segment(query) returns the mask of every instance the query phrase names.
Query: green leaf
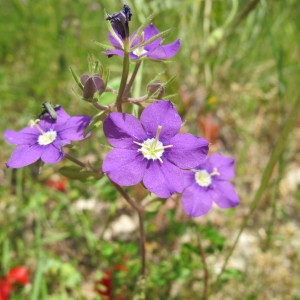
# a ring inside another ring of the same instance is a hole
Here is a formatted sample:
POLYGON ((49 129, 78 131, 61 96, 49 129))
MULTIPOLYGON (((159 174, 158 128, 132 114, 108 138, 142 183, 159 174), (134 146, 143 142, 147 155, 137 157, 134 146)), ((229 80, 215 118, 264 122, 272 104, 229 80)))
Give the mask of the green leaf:
POLYGON ((78 166, 67 166, 69 167, 64 167, 59 170, 60 173, 65 176, 71 179, 74 179, 79 180, 85 182, 85 181, 96 180, 102 177, 103 175, 104 174, 99 174, 95 172, 87 170, 85 170, 78 166))
POLYGON ((47 244, 62 240, 67 238, 71 235, 70 234, 69 232, 65 232, 63 233, 59 233, 46 237, 42 238, 41 240, 42 244, 47 244))
POLYGON ((222 275, 221 274, 221 278, 223 281, 227 281, 231 279, 241 279, 243 275, 241 271, 237 269, 233 268, 229 269, 226 269, 222 275))

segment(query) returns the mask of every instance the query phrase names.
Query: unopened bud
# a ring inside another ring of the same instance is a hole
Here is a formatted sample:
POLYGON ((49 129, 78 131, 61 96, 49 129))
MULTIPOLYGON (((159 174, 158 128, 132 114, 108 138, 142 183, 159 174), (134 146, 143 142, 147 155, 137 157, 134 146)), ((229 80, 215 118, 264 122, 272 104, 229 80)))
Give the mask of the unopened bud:
POLYGON ((123 40, 129 37, 129 28, 128 23, 131 19, 132 15, 131 10, 129 6, 125 4, 120 12, 110 15, 105 19, 110 21, 114 30, 121 36, 123 40))
POLYGON ((98 93, 99 95, 103 93, 105 89, 105 84, 102 78, 97 74, 91 75, 91 76, 87 74, 83 74, 80 78, 81 82, 83 85, 83 98, 87 100, 93 100, 94 98, 95 93, 99 92, 98 93))
POLYGON ((162 98, 164 95, 164 89, 165 91, 163 84, 159 82, 154 82, 156 83, 152 83, 147 86, 148 95, 156 99, 162 99, 162 98))

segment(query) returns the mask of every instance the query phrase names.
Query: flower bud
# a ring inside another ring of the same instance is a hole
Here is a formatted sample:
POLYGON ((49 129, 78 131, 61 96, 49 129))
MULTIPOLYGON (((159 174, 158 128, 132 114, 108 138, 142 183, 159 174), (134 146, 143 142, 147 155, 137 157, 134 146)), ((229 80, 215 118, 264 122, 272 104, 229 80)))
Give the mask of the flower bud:
POLYGON ((116 33, 117 33, 122 37, 123 41, 124 39, 129 37, 129 28, 128 23, 131 19, 132 15, 130 7, 128 5, 124 4, 123 8, 120 12, 110 15, 105 19, 111 22, 112 26, 116 33))
POLYGON ((81 82, 83 85, 83 98, 87 100, 93 100, 94 98, 95 93, 97 92, 100 94, 99 95, 103 93, 105 89, 105 84, 103 79, 97 74, 91 75, 91 76, 87 74, 83 74, 80 78, 81 82))
POLYGON ((159 82, 155 82, 150 84, 147 86, 148 95, 156 99, 162 99, 164 95, 164 91, 165 91, 163 84, 159 82))

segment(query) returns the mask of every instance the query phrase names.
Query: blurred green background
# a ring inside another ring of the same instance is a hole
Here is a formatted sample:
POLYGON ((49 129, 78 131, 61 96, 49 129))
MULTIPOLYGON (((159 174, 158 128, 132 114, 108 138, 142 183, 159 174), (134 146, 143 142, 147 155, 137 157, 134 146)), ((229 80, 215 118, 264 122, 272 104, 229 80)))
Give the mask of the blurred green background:
MULTIPOLYGON (((276 1, 268 0, 180 0, 151 1, 133 0, 127 2, 132 10, 131 32, 135 30, 150 14, 154 14, 153 24, 161 30, 174 28, 165 40, 166 44, 180 37, 181 51, 168 62, 161 63, 146 61, 142 70, 140 95, 146 94, 146 84, 159 74, 164 82, 176 74, 176 78, 168 87, 166 92, 177 106, 189 131, 207 137, 212 143, 212 149, 236 158, 236 171, 235 185, 243 203, 232 211, 221 211, 216 208, 206 216, 195 220, 186 217, 182 211, 180 200, 163 203, 146 214, 148 268, 147 299, 201 299, 203 288, 203 266, 199 251, 199 239, 203 244, 211 281, 216 277, 227 250, 247 213, 277 139, 295 99, 299 96, 300 66, 300 7, 297 0, 276 1)), ((139 272, 138 241, 135 215, 105 179, 87 182, 67 181, 57 172, 60 167, 71 164, 66 162, 53 166, 44 166, 40 175, 34 167, 14 170, 4 167, 13 148, 1 138, 0 202, 0 277, 17 264, 29 267, 31 278, 30 284, 13 292, 11 299, 102 299, 94 291, 95 282, 106 269, 113 269, 116 264, 126 264, 127 272, 117 272, 113 277, 115 295, 122 294, 125 299, 132 299, 139 272)), ((88 55, 95 55, 111 73, 108 85, 117 87, 123 61, 119 57, 107 58, 93 41, 108 43, 105 14, 119 11, 123 5, 122 1, 64 0, 0 0, 0 125, 2 134, 6 129, 19 130, 39 114, 44 100, 63 105, 69 114, 96 114, 95 110, 79 98, 69 67, 79 75, 88 72, 88 55)), ((300 125, 299 120, 285 142, 285 150, 281 155, 256 212, 251 219, 229 264, 229 268, 218 288, 213 290, 212 299, 300 299, 300 232, 299 228, 300 172, 300 125)), ((78 146, 75 153, 99 167, 106 151, 103 136, 100 131, 78 146)), ((131 190, 137 199, 141 199, 146 191, 140 187, 131 190)))

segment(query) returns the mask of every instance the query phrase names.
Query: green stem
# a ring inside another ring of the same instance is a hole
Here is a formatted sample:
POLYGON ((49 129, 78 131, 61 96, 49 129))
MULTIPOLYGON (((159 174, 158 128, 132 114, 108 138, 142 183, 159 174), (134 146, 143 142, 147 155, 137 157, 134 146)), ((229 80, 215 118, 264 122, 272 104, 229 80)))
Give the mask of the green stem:
POLYGON ((137 60, 136 63, 134 70, 128 83, 124 91, 124 97, 127 97, 133 84, 139 69, 141 65, 142 60, 137 60))
POLYGON ((217 277, 215 282, 212 286, 212 290, 213 289, 218 286, 222 275, 226 268, 229 260, 235 249, 242 233, 248 224, 249 219, 250 219, 258 206, 263 194, 267 188, 270 179, 274 169, 286 145, 287 140, 288 136, 292 131, 294 125, 300 113, 300 97, 298 97, 294 104, 288 117, 283 127, 273 151, 265 169, 263 173, 260 185, 251 203, 249 212, 245 218, 241 226, 233 244, 227 255, 223 265, 221 271, 217 277))
POLYGON ((129 55, 129 51, 128 51, 126 46, 129 42, 128 39, 124 41, 124 49, 123 66, 122 75, 120 85, 118 92, 117 98, 116 100, 116 104, 118 112, 122 112, 122 99, 127 82, 129 71, 129 66, 130 62, 129 55))

